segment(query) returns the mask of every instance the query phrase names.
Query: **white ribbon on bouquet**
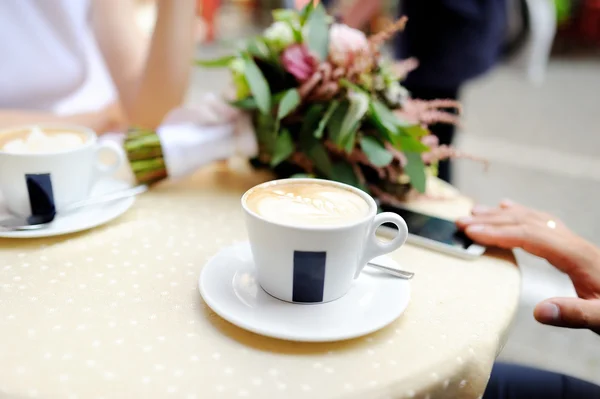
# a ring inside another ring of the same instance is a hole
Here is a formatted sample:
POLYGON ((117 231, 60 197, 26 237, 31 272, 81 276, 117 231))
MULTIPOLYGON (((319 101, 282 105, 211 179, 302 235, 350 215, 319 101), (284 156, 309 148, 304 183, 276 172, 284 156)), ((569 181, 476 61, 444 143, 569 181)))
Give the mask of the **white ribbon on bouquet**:
MULTIPOLYGON (((210 93, 204 95, 198 103, 174 109, 165 118, 157 130, 168 175, 171 178, 178 178, 189 174, 201 167, 214 161, 225 160, 235 156, 251 158, 258 154, 258 147, 250 118, 247 114, 229 106, 226 102, 216 95, 210 93)), ((102 140, 116 140, 123 143, 124 135, 110 134, 103 136, 102 140)))

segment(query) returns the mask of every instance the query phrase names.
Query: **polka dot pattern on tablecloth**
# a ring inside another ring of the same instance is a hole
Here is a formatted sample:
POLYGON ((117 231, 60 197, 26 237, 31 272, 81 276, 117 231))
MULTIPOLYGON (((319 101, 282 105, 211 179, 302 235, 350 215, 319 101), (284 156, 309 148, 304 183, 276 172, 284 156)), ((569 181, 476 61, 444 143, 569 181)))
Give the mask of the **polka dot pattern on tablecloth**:
POLYGON ((405 314, 389 327, 369 336, 350 341, 328 344, 302 344, 275 340, 249 333, 224 321, 206 307, 197 290, 197 279, 204 264, 219 250, 247 238, 238 199, 245 184, 220 171, 205 171, 196 177, 159 188, 143 195, 126 215, 104 227, 73 236, 27 241, 1 240, 0 269, 0 391, 11 397, 128 398, 239 398, 362 398, 368 396, 403 398, 478 397, 487 376, 476 370, 489 366, 513 314, 519 275, 502 260, 490 259, 471 264, 409 246, 393 255, 400 264, 417 271, 410 305, 405 314))

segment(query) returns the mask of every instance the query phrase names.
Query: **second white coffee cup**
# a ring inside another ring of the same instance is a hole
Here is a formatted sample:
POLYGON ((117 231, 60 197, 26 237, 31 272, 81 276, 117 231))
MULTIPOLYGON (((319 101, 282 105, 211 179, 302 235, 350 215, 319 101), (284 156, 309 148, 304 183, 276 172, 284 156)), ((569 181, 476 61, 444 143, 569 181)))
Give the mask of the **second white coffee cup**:
POLYGON ((40 151, 33 153, 22 152, 16 153, 0 149, 0 189, 6 206, 11 213, 22 216, 27 216, 46 212, 48 204, 52 204, 58 210, 71 203, 83 200, 88 197, 93 186, 100 179, 114 174, 126 160, 124 152, 118 144, 111 142, 99 143, 94 131, 85 127, 54 125, 40 125, 16 127, 0 131, 0 142, 3 137, 25 135, 34 129, 52 132, 72 132, 84 138, 81 144, 68 149, 48 152, 40 151), (102 163, 100 159, 105 153, 111 160, 109 164, 102 163))
POLYGON ((262 288, 272 296, 285 301, 299 303, 319 303, 333 301, 345 295, 351 287, 352 281, 359 276, 366 263, 378 256, 392 252, 404 244, 408 236, 407 225, 399 215, 392 213, 377 214, 377 207, 373 198, 365 192, 341 183, 316 179, 285 179, 262 184, 251 189, 242 197, 242 206, 244 210, 251 249, 257 270, 258 281, 262 288), (315 184, 343 189, 359 197, 367 203, 367 210, 364 215, 345 224, 295 225, 282 217, 280 221, 258 214, 248 203, 248 199, 255 191, 265 187, 280 187, 284 193, 286 184, 315 184), (393 223, 398 229, 398 233, 390 242, 384 242, 376 237, 376 229, 384 223, 393 223))

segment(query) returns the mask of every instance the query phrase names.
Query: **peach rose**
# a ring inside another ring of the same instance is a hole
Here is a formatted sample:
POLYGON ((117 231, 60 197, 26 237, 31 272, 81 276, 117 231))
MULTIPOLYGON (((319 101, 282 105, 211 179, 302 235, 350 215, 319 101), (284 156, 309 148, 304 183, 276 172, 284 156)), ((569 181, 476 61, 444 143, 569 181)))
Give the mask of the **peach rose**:
POLYGON ((355 55, 364 50, 368 49, 368 41, 366 35, 360 31, 343 24, 333 24, 330 29, 330 40, 329 45, 330 49, 330 57, 333 63, 340 66, 344 66, 351 62, 355 55))

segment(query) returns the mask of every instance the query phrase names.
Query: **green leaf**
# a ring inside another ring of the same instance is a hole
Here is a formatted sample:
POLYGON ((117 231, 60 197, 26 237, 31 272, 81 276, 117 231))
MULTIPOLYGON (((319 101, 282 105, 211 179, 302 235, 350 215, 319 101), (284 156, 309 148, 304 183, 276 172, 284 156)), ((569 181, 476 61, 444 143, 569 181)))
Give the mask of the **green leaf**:
POLYGON ((325 61, 327 58, 329 50, 329 28, 327 20, 327 15, 325 9, 321 3, 319 3, 309 17, 306 23, 308 28, 308 32, 306 40, 306 43, 310 51, 314 53, 321 61, 325 61))
POLYGON ((273 154, 277 137, 275 127, 275 121, 271 114, 267 114, 257 113, 255 119, 255 131, 259 142, 262 147, 271 155, 273 154))
POLYGON ((299 26, 295 25, 291 22, 287 22, 290 27, 292 30, 294 37, 294 41, 297 43, 301 43, 303 42, 303 38, 301 29, 299 26))
POLYGON ((343 78, 339 80, 339 84, 342 86, 348 88, 346 89, 354 90, 354 91, 366 93, 367 91, 363 88, 353 83, 346 79, 343 78))
POLYGON ((393 143, 394 147, 401 151, 405 152, 409 152, 422 153, 428 151, 429 147, 424 144, 418 139, 410 136, 405 135, 401 135, 394 138, 393 143))
POLYGON ((314 132, 314 137, 319 139, 323 137, 323 132, 329 120, 339 105, 339 101, 335 100, 331 102, 330 102, 329 106, 323 117, 320 121, 318 125, 316 130, 314 132))
POLYGON ((356 133, 359 127, 360 122, 366 113, 369 107, 369 99, 367 94, 360 92, 351 92, 349 96, 350 105, 342 122, 337 144, 341 147, 346 146, 349 137, 356 133))
POLYGON ((243 99, 230 102, 230 104, 234 107, 246 110, 254 110, 258 108, 258 106, 254 98, 252 97, 248 97, 243 99))
POLYGON ((379 141, 372 137, 368 136, 365 136, 360 139, 360 145, 363 151, 369 160, 374 166, 379 167, 383 167, 388 165, 393 159, 393 155, 385 149, 385 148, 379 141))
POLYGON ((426 175, 425 166, 421 157, 421 154, 414 152, 405 152, 405 155, 408 161, 407 165, 405 166, 404 171, 409 177, 411 186, 421 193, 424 193, 426 189, 426 175))
POLYGON ((356 187, 360 187, 360 183, 359 180, 350 164, 344 161, 342 161, 333 165, 333 179, 340 182, 356 187))
POLYGON ((280 101, 277 114, 277 118, 280 120, 284 118, 300 104, 300 95, 296 89, 291 89, 286 91, 280 101))
POLYGON ((300 21, 303 26, 305 22, 306 22, 314 10, 315 9, 313 1, 311 0, 306 5, 301 11, 300 14, 300 21))
POLYGON ((316 142, 307 153, 310 159, 314 162, 317 169, 322 172, 325 176, 329 177, 333 174, 331 161, 328 154, 323 145, 319 142, 316 142))
POLYGON ((292 175, 291 178, 314 178, 315 176, 311 174, 299 173, 292 175))
POLYGON ((346 153, 351 154, 355 148, 356 138, 359 126, 359 123, 357 123, 354 129, 347 135, 345 141, 344 139, 343 148, 345 149, 346 153))
POLYGON ((226 56, 215 59, 209 60, 196 60, 195 63, 198 66, 209 68, 226 67, 230 64, 230 62, 237 58, 236 57, 232 55, 228 55, 230 56, 226 56))
POLYGON ((332 178, 333 174, 333 168, 327 152, 323 145, 320 141, 313 137, 312 132, 306 132, 300 136, 300 145, 304 152, 314 163, 316 168, 324 175, 328 178, 332 178))
POLYGON ((244 57, 245 64, 244 74, 254 98, 261 113, 268 114, 271 110, 271 93, 267 81, 254 61, 249 57, 244 57))
POLYGON ((380 128, 380 130, 382 129, 388 137, 390 137, 397 133, 398 129, 397 119, 393 112, 386 106, 381 102, 377 100, 372 100, 370 104, 370 112, 373 119, 380 128))
POLYGON ((400 125, 400 131, 412 137, 420 138, 430 134, 430 131, 426 128, 420 125, 416 124, 411 124, 413 125, 400 125))
POLYGON ((286 22, 291 21, 299 21, 299 17, 298 12, 292 9, 276 9, 272 11, 273 20, 278 21, 286 22))
POLYGON ((341 147, 341 130, 343 122, 349 107, 349 103, 344 101, 340 103, 331 117, 329 121, 327 126, 329 139, 337 145, 341 147))
POLYGON ((319 103, 311 104, 305 115, 302 125, 301 130, 301 134, 310 134, 318 128, 318 124, 321 119, 321 116, 324 110, 324 105, 319 103))
POLYGON ((394 116, 396 120, 396 124, 401 127, 412 127, 414 126, 421 127, 417 125, 416 126, 414 122, 410 122, 395 114, 394 115, 394 116))
POLYGON ((273 167, 277 166, 280 163, 288 158, 294 151, 294 144, 290 133, 287 129, 283 129, 281 133, 277 138, 275 145, 274 152, 272 156, 270 165, 273 167))
POLYGON ((251 56, 265 60, 270 58, 270 52, 269 48, 262 38, 258 37, 257 38, 251 39, 248 43, 246 49, 251 56))

